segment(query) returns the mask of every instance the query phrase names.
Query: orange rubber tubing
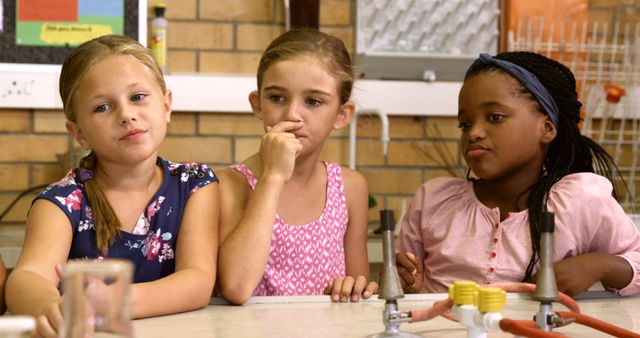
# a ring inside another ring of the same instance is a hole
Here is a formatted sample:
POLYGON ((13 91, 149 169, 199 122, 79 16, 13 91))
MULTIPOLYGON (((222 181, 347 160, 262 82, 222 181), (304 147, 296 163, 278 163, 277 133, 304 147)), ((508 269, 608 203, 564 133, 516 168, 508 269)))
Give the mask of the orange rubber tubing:
POLYGON ((616 337, 627 338, 640 338, 640 334, 636 333, 614 325, 589 316, 580 313, 568 312, 564 311, 560 311, 556 313, 562 318, 575 318, 576 322, 582 325, 587 326, 600 331, 616 337))
MULTIPOLYGON (((577 323, 611 335, 616 337, 625 338, 640 338, 640 334, 631 331, 600 320, 580 313, 579 305, 570 297, 563 293, 559 292, 559 302, 572 311, 557 311, 558 316, 565 319, 570 318, 574 318, 577 323)), ((540 330, 533 321, 527 320, 514 320, 505 318, 500 321, 500 327, 503 331, 511 333, 515 335, 538 338, 555 337, 565 337, 557 333, 540 330)), ((411 310, 410 313, 411 318, 410 322, 426 321, 438 316, 442 316, 451 320, 456 321, 448 311, 453 306, 453 302, 450 298, 435 302, 430 308, 419 310, 411 310)), ((535 285, 526 283, 500 283, 493 286, 502 289, 507 292, 533 293, 535 289, 535 285)))
MULTIPOLYGON (((511 292, 532 294, 535 290, 536 286, 535 284, 525 283, 496 283, 493 287, 497 287, 507 292, 511 292)), ((580 308, 577 302, 572 298, 562 292, 558 292, 558 300, 562 305, 566 307, 572 312, 581 313, 580 308)))
POLYGON ((425 321, 441 315, 444 316, 447 311, 453 306, 453 301, 448 298, 443 300, 435 302, 430 308, 419 310, 411 310, 410 313, 411 318, 410 323, 413 322, 425 321))
MULTIPOLYGON (((431 308, 416 310, 410 310, 411 318, 410 322, 416 322, 429 320, 435 317, 440 316, 453 321, 457 321, 448 311, 453 305, 452 299, 445 299, 434 303, 431 308)), ((535 284, 523 283, 497 283, 492 286, 502 289, 507 292, 515 292, 532 294, 535 290, 535 284)), ((564 293, 559 292, 559 302, 573 312, 580 313, 580 308, 576 301, 564 293)))
POLYGON ((528 320, 514 320, 505 318, 500 321, 500 329, 505 332, 513 334, 516 336, 520 336, 536 338, 565 338, 567 337, 558 333, 548 331, 544 331, 535 326, 535 322, 528 320))

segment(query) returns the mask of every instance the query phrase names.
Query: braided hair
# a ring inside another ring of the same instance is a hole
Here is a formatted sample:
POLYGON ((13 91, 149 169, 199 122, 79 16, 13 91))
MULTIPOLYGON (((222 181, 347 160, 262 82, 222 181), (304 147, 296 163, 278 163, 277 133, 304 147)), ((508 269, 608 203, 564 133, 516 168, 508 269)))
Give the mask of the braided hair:
MULTIPOLYGON (((538 54, 530 52, 519 51, 517 52, 505 52, 498 54, 493 58, 507 61, 519 65, 534 74, 554 99, 559 111, 559 116, 557 128, 557 135, 550 145, 544 161, 545 173, 540 175, 537 181, 528 189, 529 195, 527 200, 531 242, 533 251, 524 276, 523 281, 531 280, 533 270, 539 259, 540 247, 541 212, 546 210, 546 203, 551 187, 565 176, 573 173, 586 172, 596 172, 606 177, 614 186, 613 195, 616 199, 618 195, 614 181, 615 177, 624 183, 616 165, 610 155, 598 144, 588 137, 581 134, 579 127, 581 120, 580 110, 582 106, 577 97, 575 77, 569 69, 561 63, 538 54)), ((480 73, 491 71, 507 73, 494 65, 479 63, 472 66, 468 71, 465 80, 480 73)), ((529 94, 528 98, 535 102, 540 112, 549 115, 542 110, 534 97, 525 87, 521 86, 522 93, 529 94)))

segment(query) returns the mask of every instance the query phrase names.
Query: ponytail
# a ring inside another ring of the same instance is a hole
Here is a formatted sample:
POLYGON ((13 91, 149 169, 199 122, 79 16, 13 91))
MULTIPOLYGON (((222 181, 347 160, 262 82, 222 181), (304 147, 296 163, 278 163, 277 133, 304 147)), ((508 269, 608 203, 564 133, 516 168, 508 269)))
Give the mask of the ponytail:
POLYGON ((80 180, 84 185, 86 196, 88 203, 92 210, 95 230, 96 232, 96 242, 98 250, 102 255, 106 255, 108 251, 108 247, 115 241, 119 234, 119 229, 122 227, 118 218, 99 185, 95 181, 93 171, 96 166, 97 160, 95 152, 91 151, 89 154, 80 160, 79 167, 77 174, 80 180))

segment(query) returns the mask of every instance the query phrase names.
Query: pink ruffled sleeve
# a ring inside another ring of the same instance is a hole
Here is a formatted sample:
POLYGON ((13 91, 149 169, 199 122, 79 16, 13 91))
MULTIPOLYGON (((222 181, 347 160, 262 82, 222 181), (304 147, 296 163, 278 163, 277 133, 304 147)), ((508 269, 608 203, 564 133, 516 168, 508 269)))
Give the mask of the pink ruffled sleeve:
POLYGON ((426 250, 424 240, 424 228, 433 215, 434 211, 443 205, 450 206, 446 209, 456 209, 459 197, 463 194, 464 188, 468 183, 463 179, 448 177, 439 177, 430 180, 419 187, 414 196, 402 222, 400 233, 395 243, 396 253, 403 252, 409 252, 414 254, 418 258, 423 261, 426 257, 426 250))

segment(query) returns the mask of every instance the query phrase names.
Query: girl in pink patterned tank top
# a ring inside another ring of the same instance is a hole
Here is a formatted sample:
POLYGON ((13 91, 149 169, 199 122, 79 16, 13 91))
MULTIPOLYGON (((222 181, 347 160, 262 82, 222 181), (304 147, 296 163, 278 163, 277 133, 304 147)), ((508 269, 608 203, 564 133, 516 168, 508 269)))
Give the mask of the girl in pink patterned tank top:
POLYGON ((221 195, 220 238, 217 287, 221 295, 232 303, 243 304, 251 295, 309 295, 330 294, 333 301, 357 301, 362 298, 368 298, 377 291, 378 283, 369 281, 369 269, 366 245, 366 234, 368 219, 368 192, 365 179, 360 173, 320 159, 321 151, 331 131, 349 125, 356 106, 349 99, 353 83, 353 74, 349 55, 341 40, 312 29, 295 29, 282 34, 269 45, 261 58, 258 71, 258 89, 248 96, 255 115, 264 122, 265 131, 259 151, 242 162, 219 172, 221 195))

